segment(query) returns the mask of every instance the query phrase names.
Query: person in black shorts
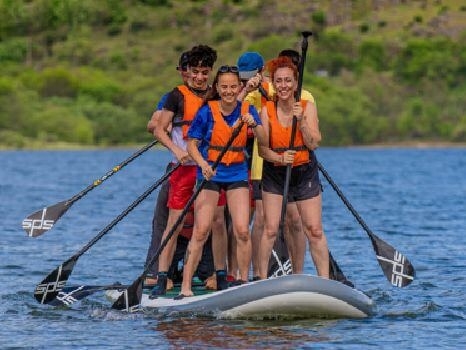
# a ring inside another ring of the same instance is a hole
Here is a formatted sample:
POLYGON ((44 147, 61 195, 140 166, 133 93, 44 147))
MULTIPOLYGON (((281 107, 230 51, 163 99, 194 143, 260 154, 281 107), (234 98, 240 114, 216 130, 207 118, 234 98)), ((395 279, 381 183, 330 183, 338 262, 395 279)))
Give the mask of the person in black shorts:
POLYGON ((322 198, 317 163, 313 150, 317 148, 321 136, 318 124, 317 110, 314 103, 304 100, 295 102, 295 96, 298 86, 298 70, 289 57, 278 57, 270 62, 269 67, 272 83, 276 92, 275 101, 268 101, 261 112, 261 119, 267 134, 268 146, 260 145, 259 152, 264 159, 262 178, 262 189, 265 219, 265 225, 260 247, 260 278, 267 278, 268 259, 278 233, 286 174, 287 165, 292 166, 288 200, 296 202, 303 226, 309 242, 311 255, 319 276, 329 279, 329 258, 327 242, 322 225, 322 198), (298 119, 293 147, 290 148, 293 115, 298 119))

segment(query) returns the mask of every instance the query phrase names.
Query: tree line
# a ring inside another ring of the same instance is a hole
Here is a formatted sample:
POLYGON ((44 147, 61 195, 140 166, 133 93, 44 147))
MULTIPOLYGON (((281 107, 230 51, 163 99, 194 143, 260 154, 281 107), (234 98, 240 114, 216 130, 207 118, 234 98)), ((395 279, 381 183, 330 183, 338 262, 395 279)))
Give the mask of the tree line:
MULTIPOLYGON (((272 30, 271 23, 260 20, 267 10, 262 2, 235 1, 103 0, 0 0, 0 145, 8 147, 41 147, 48 144, 66 143, 81 145, 119 145, 146 142, 152 137, 145 132, 145 126, 159 97, 180 82, 174 69, 179 53, 200 41, 217 48, 220 62, 235 63, 237 57, 245 50, 257 50, 267 59, 273 58, 279 48, 299 47, 299 32, 293 29, 272 30)), ((466 142, 466 31, 460 27, 455 37, 444 33, 420 35, 421 29, 432 28, 433 19, 452 14, 465 17, 466 9, 458 1, 448 8, 440 2, 429 9, 436 12, 427 25, 420 9, 416 9, 403 28, 390 29, 390 19, 370 20, 373 16, 365 12, 352 16, 360 19, 351 22, 352 30, 328 25, 329 7, 311 10, 300 27, 312 27, 313 33, 304 74, 304 85, 316 98, 324 145, 346 145, 412 141, 433 141, 466 142)))

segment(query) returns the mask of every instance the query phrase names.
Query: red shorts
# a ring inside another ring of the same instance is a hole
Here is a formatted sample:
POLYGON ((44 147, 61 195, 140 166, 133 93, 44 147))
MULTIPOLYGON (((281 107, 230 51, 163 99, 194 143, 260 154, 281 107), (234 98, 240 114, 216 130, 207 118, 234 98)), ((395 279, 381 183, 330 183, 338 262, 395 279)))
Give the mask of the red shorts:
MULTIPOLYGON (((167 206, 171 209, 183 210, 190 198, 193 194, 196 183, 197 170, 197 166, 193 165, 182 165, 172 173, 169 178, 169 189, 167 206)), ((224 206, 226 203, 226 196, 224 190, 220 194, 218 202, 218 206, 224 206)))
POLYGON ((226 198, 226 192, 223 190, 221 190, 219 194, 219 197, 217 206, 225 206, 227 201, 226 198))

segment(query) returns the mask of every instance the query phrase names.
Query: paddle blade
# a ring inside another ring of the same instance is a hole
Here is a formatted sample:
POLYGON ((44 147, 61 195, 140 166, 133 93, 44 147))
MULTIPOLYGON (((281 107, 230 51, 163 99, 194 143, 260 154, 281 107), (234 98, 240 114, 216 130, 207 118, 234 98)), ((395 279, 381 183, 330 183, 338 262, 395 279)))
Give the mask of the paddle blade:
POLYGON ((57 298, 51 301, 49 304, 55 306, 70 306, 74 303, 83 299, 88 296, 100 291, 111 290, 121 290, 130 286, 124 286, 120 284, 114 284, 116 285, 96 286, 91 286, 85 285, 64 287, 58 294, 57 298))
POLYGON ((53 271, 40 283, 36 287, 34 294, 34 296, 39 303, 44 304, 49 304, 53 302, 57 297, 60 291, 64 288, 67 281, 72 272, 73 268, 76 263, 77 259, 76 257, 72 257, 53 271))
POLYGON ((393 286, 400 287, 404 287, 410 284, 414 280, 415 274, 414 268, 408 259, 386 242, 381 239, 374 234, 371 234, 370 236, 379 264, 388 280, 393 286))
POLYGON ((57 220, 68 210, 71 205, 69 201, 62 201, 52 206, 43 208, 43 209, 35 212, 24 219, 22 223, 22 227, 26 232, 29 237, 36 237, 42 234, 51 229, 57 220))
POLYGON ((113 309, 119 310, 123 310, 131 312, 138 308, 140 304, 142 296, 143 278, 141 275, 130 287, 123 291, 123 292, 115 302, 112 306, 113 309))
POLYGON ((338 281, 353 288, 354 288, 354 284, 349 280, 346 277, 336 261, 333 257, 330 251, 329 252, 329 277, 330 279, 338 281))
POLYGON ((291 261, 288 254, 288 250, 284 239, 281 234, 275 241, 271 256, 269 260, 268 271, 267 277, 277 277, 290 274, 292 273, 291 261))

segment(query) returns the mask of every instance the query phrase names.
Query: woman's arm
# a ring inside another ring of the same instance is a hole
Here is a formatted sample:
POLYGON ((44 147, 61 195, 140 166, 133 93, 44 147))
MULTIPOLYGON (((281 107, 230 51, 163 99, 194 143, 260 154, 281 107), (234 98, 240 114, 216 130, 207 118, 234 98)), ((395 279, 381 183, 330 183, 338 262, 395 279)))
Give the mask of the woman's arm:
POLYGON ((188 153, 190 156, 202 170, 202 173, 204 177, 208 180, 215 175, 215 173, 212 169, 208 162, 204 159, 202 155, 199 151, 198 147, 200 140, 193 138, 189 138, 187 142, 187 149, 188 153))
POLYGON ((317 114, 317 109, 314 103, 308 102, 304 111, 302 119, 299 123, 299 127, 302 133, 303 137, 304 144, 311 150, 317 149, 319 143, 321 140, 321 134, 319 128, 319 124, 317 114))

